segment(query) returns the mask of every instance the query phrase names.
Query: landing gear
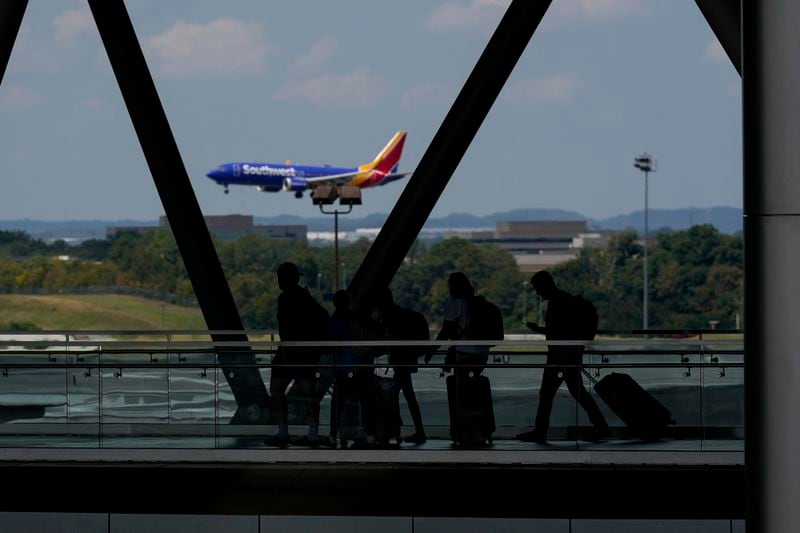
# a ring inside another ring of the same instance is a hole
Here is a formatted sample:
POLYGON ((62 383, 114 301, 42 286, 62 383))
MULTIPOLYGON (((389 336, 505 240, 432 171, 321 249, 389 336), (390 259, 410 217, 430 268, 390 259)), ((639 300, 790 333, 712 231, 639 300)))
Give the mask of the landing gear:
POLYGON ((224 194, 229 194, 229 189, 227 184, 225 185, 224 186, 224 194))
POLYGON ((295 194, 295 198, 297 198, 299 199, 303 197, 303 192, 301 191, 296 191, 295 194))

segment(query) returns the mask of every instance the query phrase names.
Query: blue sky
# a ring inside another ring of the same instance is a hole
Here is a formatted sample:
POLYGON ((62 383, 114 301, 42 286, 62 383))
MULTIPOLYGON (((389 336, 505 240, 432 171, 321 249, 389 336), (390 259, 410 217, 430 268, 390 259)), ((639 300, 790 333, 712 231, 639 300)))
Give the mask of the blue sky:
MULTIPOLYGON (((128 0, 128 6, 200 204, 207 214, 245 213, 263 216, 286 213, 308 216, 318 212, 307 199, 234 187, 227 196, 203 174, 218 163, 234 160, 350 165, 369 161, 397 129, 410 131, 400 170, 413 170, 484 46, 509 0, 360 0, 268 2, 261 0, 128 0)), ((649 182, 651 208, 741 206, 741 82, 692 0, 556 0, 436 207, 436 217, 457 211, 482 214, 514 208, 567 208, 597 218, 633 211, 643 207, 643 176, 631 163, 644 150, 656 155, 659 167, 649 182)), ((0 218, 71 219, 156 219, 162 209, 91 16, 82 0, 31 3, 0 91, 0 158, 4 166, 4 194, 0 196, 0 218)), ((389 211, 406 181, 365 192, 361 214, 389 211)))

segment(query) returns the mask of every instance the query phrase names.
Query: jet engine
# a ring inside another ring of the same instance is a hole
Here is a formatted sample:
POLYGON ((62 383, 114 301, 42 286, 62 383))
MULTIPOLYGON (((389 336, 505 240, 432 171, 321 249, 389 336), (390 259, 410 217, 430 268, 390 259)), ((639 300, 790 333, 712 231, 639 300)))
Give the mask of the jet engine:
POLYGON ((276 185, 269 184, 271 185, 257 185, 257 190, 258 190, 262 192, 277 192, 281 190, 281 185, 279 184, 274 184, 276 185))
POLYGON ((302 178, 292 177, 288 177, 284 179, 282 187, 282 191, 289 191, 300 192, 304 191, 308 188, 308 184, 306 180, 302 178))

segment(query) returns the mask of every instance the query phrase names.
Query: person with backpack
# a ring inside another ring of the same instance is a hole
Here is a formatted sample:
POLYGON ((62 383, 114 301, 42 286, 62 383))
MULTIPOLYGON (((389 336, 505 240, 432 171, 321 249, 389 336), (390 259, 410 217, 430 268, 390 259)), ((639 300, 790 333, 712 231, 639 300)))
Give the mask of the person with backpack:
MULTIPOLYGON (((295 443, 315 447, 319 445, 318 429, 319 423, 320 403, 315 390, 317 367, 322 349, 315 347, 293 347, 279 346, 272 363, 270 385, 270 392, 273 398, 273 414, 280 430, 277 435, 265 439, 265 444, 269 446, 285 447, 291 444, 288 428, 288 408, 286 391, 293 380, 306 400, 306 415, 309 426, 307 437, 295 443)), ((330 315, 310 294, 307 288, 300 287, 299 280, 301 274, 296 265, 290 262, 284 262, 277 269, 278 285, 282 292, 278 299, 277 321, 281 341, 324 341, 330 338, 330 315)))
MULTIPOLYGON (((390 346, 389 364, 393 365, 394 377, 407 403, 415 428, 415 433, 403 439, 407 442, 422 445, 427 439, 422 421, 421 412, 413 386, 412 375, 418 371, 417 365, 419 357, 423 356, 427 347, 415 346, 390 346)), ((379 293, 376 308, 377 314, 389 340, 429 340, 428 322, 421 313, 400 306, 394 303, 392 291, 385 286, 379 293)))
MULTIPOLYGON (((451 424, 451 437, 456 445, 470 448, 483 446, 491 442, 491 436, 495 429, 495 425, 489 380, 481 375, 488 360, 490 346, 484 345, 450 346, 447 352, 443 371, 448 372, 453 368, 453 376, 447 377, 448 400, 451 424)), ((449 274, 448 283, 450 298, 445 307, 442 327, 435 340, 499 340, 503 339, 502 316, 498 308, 481 296, 476 296, 474 287, 462 271, 449 274)), ((430 352, 425 356, 425 363, 429 362, 434 353, 430 352)))
MULTIPOLYGON (((517 435, 518 440, 546 444, 547 434, 554 397, 562 382, 566 383, 570 393, 586 412, 595 429, 593 440, 602 440, 610 435, 609 427, 597 404, 583 385, 580 366, 583 360, 584 347, 576 345, 565 345, 561 346, 548 346, 547 365, 557 365, 545 367, 539 394, 539 403, 533 430, 517 435)), ((532 322, 526 322, 527 327, 535 332, 544 334, 548 341, 554 340, 563 341, 592 340, 597 330, 597 313, 592 303, 581 296, 575 296, 557 287, 551 274, 546 271, 539 271, 531 279, 531 285, 540 297, 548 302, 544 327, 532 322)))
MULTIPOLYGON (((466 275, 462 272, 452 272, 448 278, 448 286, 450 298, 445 305, 442 327, 436 336, 436 340, 467 340, 467 328, 477 329, 479 320, 470 320, 471 303, 476 297, 474 288, 466 275)), ((486 346, 452 346, 448 349, 445 361, 445 372, 449 372, 454 364, 455 366, 454 375, 459 376, 471 370, 479 375, 488 360, 490 348, 486 346), (470 365, 468 369, 462 365, 470 365)), ((429 352, 424 359, 427 364, 432 357, 433 353, 429 352)))
MULTIPOLYGON (((356 441, 361 438, 359 425, 362 421, 365 434, 363 438, 364 442, 374 443, 375 429, 373 377, 372 359, 363 357, 351 346, 340 346, 335 349, 335 364, 336 368, 334 386, 331 403, 329 444, 334 448, 339 441, 343 449, 347 447, 349 441, 356 441), (346 409, 348 401, 358 404, 358 409, 354 412, 346 409)), ((334 295, 333 301, 335 310, 331 318, 332 341, 365 340, 354 337, 354 323, 361 319, 351 308, 351 296, 347 290, 339 290, 334 295)))

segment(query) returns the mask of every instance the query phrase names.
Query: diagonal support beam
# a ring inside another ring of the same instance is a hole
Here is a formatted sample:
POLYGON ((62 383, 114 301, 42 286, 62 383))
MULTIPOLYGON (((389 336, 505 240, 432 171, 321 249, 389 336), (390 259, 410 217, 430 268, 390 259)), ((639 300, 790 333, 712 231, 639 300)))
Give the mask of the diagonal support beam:
POLYGON ((696 0, 697 5, 737 71, 741 76, 742 70, 742 43, 741 0, 696 0))
POLYGON ((363 309, 369 305, 370 296, 378 288, 389 284, 425 223, 528 43, 549 7, 551 0, 513 0, 425 153, 376 239, 352 280, 349 288, 356 306, 363 309))
MULTIPOLYGON (((139 141, 157 189, 206 323, 209 330, 243 330, 243 325, 179 151, 123 0, 89 0, 89 4, 139 141)), ((236 399, 238 409, 233 421, 263 421, 270 400, 258 369, 227 367, 224 374, 236 399)), ((224 365, 254 364, 254 355, 239 348, 239 353, 220 354, 220 360, 224 365)), ((247 341, 246 335, 213 335, 213 341, 247 341)))
POLYGON ((2 82, 23 18, 29 0, 3 0, 0 4, 0 83, 2 82))

